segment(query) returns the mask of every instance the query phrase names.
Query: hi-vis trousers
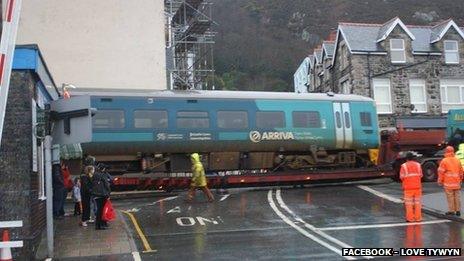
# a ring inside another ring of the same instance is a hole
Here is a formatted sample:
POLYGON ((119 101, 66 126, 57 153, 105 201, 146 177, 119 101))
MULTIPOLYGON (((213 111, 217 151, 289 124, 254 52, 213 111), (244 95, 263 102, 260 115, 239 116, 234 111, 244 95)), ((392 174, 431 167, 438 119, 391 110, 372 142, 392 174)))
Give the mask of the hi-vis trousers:
POLYGON ((422 220, 421 207, 421 195, 422 197, 421 189, 415 189, 411 190, 404 190, 404 200, 406 212, 406 220, 409 222, 421 221, 422 220))

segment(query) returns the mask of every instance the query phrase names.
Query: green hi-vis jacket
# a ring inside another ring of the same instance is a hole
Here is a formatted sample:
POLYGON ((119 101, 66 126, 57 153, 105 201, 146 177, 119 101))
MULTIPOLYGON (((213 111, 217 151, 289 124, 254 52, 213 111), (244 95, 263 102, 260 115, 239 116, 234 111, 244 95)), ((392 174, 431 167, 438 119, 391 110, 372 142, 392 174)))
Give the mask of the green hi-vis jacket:
POLYGON ((199 154, 195 153, 193 153, 192 155, 191 153, 192 169, 192 177, 191 186, 199 187, 203 187, 207 185, 204 168, 200 160, 200 158, 199 154))
POLYGON ((459 145, 459 150, 455 153, 456 157, 460 160, 462 166, 464 167, 464 143, 463 143, 459 145))

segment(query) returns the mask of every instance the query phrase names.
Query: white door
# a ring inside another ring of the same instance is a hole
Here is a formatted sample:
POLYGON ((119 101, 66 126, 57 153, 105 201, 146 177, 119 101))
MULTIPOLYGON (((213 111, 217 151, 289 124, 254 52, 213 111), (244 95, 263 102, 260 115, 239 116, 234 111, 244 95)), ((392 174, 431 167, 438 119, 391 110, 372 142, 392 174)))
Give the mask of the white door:
POLYGON ((335 129, 336 144, 336 148, 340 149, 344 148, 344 141, 345 141, 343 124, 342 115, 342 107, 341 103, 335 102, 333 104, 334 121, 335 129))
POLYGON ((353 134, 351 116, 350 108, 349 103, 342 103, 342 111, 343 115, 342 119, 344 128, 344 136, 345 140, 344 141, 344 148, 348 149, 352 147, 353 139, 353 134))

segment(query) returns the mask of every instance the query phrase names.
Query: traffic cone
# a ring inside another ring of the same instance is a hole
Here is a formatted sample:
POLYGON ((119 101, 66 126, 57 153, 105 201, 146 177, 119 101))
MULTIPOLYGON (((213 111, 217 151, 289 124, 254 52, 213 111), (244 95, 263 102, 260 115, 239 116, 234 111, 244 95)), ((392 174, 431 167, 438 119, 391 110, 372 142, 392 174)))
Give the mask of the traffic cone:
MULTIPOLYGON (((0 261, 12 261, 13 259, 12 260, 11 248, 7 247, 8 248, 1 248, 0 251, 0 261)), ((3 229, 2 240, 3 242, 7 242, 11 240, 10 239, 9 233, 7 229, 5 229, 4 231, 3 229)))

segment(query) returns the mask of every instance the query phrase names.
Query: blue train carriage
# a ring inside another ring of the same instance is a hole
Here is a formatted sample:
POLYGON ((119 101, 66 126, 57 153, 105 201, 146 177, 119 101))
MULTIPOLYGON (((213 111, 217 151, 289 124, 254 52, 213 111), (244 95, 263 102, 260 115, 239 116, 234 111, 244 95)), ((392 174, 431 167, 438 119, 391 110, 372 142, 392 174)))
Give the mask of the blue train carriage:
POLYGON ((190 170, 188 154, 195 152, 201 153, 207 169, 211 171, 233 170, 278 169, 309 169, 343 167, 361 167, 370 165, 368 150, 379 148, 379 130, 374 100, 360 96, 332 94, 307 94, 256 92, 205 91, 159 91, 150 93, 92 93, 91 104, 98 110, 93 119, 93 143, 82 144, 85 152, 110 165, 113 173, 146 172, 182 172, 190 170))

